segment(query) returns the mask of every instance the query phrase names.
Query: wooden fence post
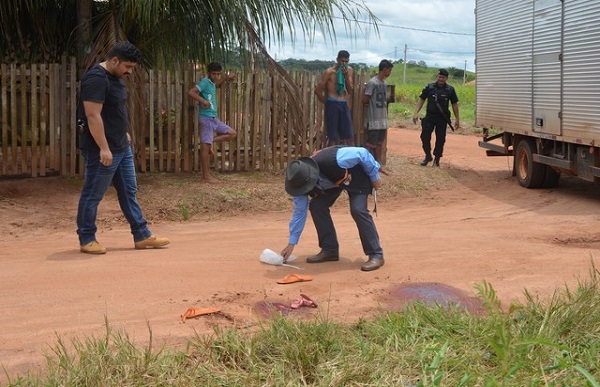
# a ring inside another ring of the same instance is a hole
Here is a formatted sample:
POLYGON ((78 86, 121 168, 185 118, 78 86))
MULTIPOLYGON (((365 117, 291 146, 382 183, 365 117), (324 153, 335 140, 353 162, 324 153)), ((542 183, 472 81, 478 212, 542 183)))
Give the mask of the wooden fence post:
MULTIPOLYGON (((215 146, 216 154, 211 161, 217 170, 226 171, 280 170, 297 157, 308 156, 324 145, 324 105, 315 97, 314 88, 321 74, 314 72, 294 72, 285 80, 264 70, 240 72, 233 82, 224 83, 219 95, 219 118, 239 133, 235 140, 215 146), (303 115, 297 122, 291 122, 291 116, 296 113, 291 105, 299 102, 302 106, 303 115), (290 96, 288 82, 299 91, 299 95, 290 96)), ((84 170, 83 160, 77 149, 78 134, 76 124, 78 70, 76 58, 62 57, 59 64, 10 65, 2 64, 0 69, 1 87, 0 93, 2 118, 0 131, 1 175, 18 174, 42 176, 56 170, 62 175, 81 175, 84 170)), ((132 121, 136 123, 136 163, 142 172, 181 172, 200 171, 198 105, 187 97, 188 88, 197 81, 199 71, 194 67, 188 66, 174 70, 149 70, 147 78, 138 86, 139 96, 130 110, 132 121)), ((361 145, 364 135, 364 110, 360 104, 366 78, 364 73, 356 73, 354 92, 350 100, 356 145, 361 145)))

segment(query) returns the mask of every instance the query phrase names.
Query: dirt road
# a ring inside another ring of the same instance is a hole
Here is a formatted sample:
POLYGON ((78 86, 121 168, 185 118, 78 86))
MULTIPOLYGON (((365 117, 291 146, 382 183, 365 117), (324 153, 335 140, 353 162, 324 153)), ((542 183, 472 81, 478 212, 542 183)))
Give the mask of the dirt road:
MULTIPOLYGON (((104 231, 102 242, 110 248, 108 254, 101 256, 83 255, 77 250, 74 228, 55 231, 33 230, 13 240, 0 239, 0 362, 11 375, 38 369, 44 362, 42 354, 56 344, 56 334, 66 338, 102 334, 105 316, 115 329, 124 328, 136 342, 143 344, 149 337, 147 323, 151 326, 154 339, 178 346, 195 333, 211 332, 214 325, 251 329, 260 317, 255 306, 262 301, 289 303, 303 292, 319 303, 319 309, 299 309, 297 314, 305 319, 322 314, 337 321, 354 321, 397 306, 389 295, 399 285, 409 283, 437 283, 451 286, 474 295, 474 284, 485 280, 492 284, 504 304, 523 299, 524 288, 543 297, 551 295, 558 286, 577 284, 577 277, 587 277, 592 260, 599 266, 600 237, 597 231, 600 199, 597 186, 574 178, 562 178, 559 188, 548 190, 527 190, 520 187, 510 175, 510 162, 505 158, 487 158, 474 137, 449 135, 440 173, 448 174, 454 182, 451 189, 424 193, 420 196, 395 202, 380 203, 380 212, 376 220, 385 254, 386 264, 381 270, 364 274, 359 269, 364 260, 355 226, 345 206, 335 206, 334 215, 341 245, 341 261, 308 266, 304 261, 305 257, 316 252, 316 235, 310 220, 295 252, 302 273, 314 276, 314 281, 280 286, 275 281, 296 270, 260 264, 258 256, 265 247, 278 251, 286 244, 289 213, 280 212, 257 214, 208 222, 155 224, 152 228, 155 233, 170 237, 173 243, 165 250, 133 251, 126 226, 104 231), (182 322, 178 316, 189 307, 219 307, 223 313, 182 322)), ((387 152, 406 156, 416 163, 421 159, 418 131, 391 129, 387 152)))

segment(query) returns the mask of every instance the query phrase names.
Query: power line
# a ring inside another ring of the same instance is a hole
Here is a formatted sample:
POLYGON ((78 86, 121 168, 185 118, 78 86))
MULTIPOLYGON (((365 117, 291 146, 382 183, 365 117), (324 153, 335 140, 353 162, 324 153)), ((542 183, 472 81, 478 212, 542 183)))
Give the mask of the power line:
MULTIPOLYGON (((400 29, 412 30, 417 31, 434 33, 443 34, 453 35, 468 36, 475 36, 475 33, 467 33, 455 32, 435 30, 425 29, 410 27, 394 25, 384 24, 378 24, 376 26, 393 28, 400 29)), ((351 21, 362 24, 376 25, 375 23, 366 21, 361 21, 355 19, 351 21)), ((335 16, 333 18, 344 20, 344 18, 335 16)))

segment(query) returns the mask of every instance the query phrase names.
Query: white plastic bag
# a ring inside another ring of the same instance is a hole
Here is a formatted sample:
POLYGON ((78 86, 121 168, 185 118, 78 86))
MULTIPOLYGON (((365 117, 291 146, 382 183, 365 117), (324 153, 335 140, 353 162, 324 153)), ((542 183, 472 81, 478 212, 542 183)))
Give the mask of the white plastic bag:
MULTIPOLYGON (((299 267, 287 264, 283 262, 283 256, 267 248, 268 249, 264 249, 260 256, 260 261, 267 264, 279 266, 285 266, 300 269, 299 267)), ((292 254, 286 261, 289 262, 294 260, 297 258, 292 254)))

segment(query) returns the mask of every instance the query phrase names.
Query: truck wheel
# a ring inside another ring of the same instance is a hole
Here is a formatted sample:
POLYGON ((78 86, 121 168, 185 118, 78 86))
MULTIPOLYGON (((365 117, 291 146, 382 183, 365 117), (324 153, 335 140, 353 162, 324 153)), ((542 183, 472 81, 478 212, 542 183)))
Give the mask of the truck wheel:
POLYGON ((542 186, 545 188, 553 188, 557 186, 561 175, 561 173, 556 171, 555 169, 547 165, 545 167, 545 174, 543 184, 542 186))
POLYGON ((543 185, 546 172, 546 166, 542 164, 534 162, 532 156, 534 147, 531 141, 525 140, 520 140, 517 146, 515 157, 515 166, 517 179, 520 185, 526 188, 538 188, 543 185))

